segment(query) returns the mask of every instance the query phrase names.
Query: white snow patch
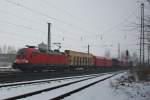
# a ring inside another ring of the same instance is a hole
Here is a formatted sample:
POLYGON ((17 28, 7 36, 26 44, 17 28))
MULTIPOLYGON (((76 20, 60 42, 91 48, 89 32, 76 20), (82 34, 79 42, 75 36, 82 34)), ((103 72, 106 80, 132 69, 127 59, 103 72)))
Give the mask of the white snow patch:
MULTIPOLYGON (((64 100, 150 100, 150 82, 125 82, 123 83, 118 81, 122 80, 121 81, 124 79, 122 78, 127 76, 127 73, 123 73, 101 82, 95 85, 83 90, 79 92, 64 98, 64 100)), ((14 95, 20 94, 31 91, 37 90, 43 88, 45 88, 58 85, 64 83, 66 83, 71 81, 73 80, 68 80, 66 81, 62 81, 47 83, 41 84, 37 84, 26 86, 21 87, 16 89, 10 89, 8 88, 7 90, 3 88, 3 90, 1 87, 0 95, 1 100, 2 98, 14 95), (9 94, 10 90, 12 92, 9 94)), ((56 91, 44 92, 38 95, 32 96, 33 97, 24 98, 24 100, 48 100, 54 96, 55 97, 56 95, 64 93, 68 91, 71 91, 72 89, 80 87, 88 83, 89 83, 89 81, 87 81, 81 84, 72 85, 72 86, 61 89, 61 88, 56 91)), ((94 79, 90 81, 91 82, 96 80, 94 79)), ((102 76, 105 77, 105 76, 106 75, 102 76)))
MULTIPOLYGON (((80 77, 76 78, 77 76, 73 79, 60 80, 47 82, 37 83, 29 84, 21 85, 17 86, 5 87, 0 88, 0 98, 1 100, 7 98, 7 97, 11 97, 19 95, 26 93, 29 93, 30 92, 39 90, 48 88, 59 85, 67 83, 74 81, 85 79, 88 77, 93 77, 94 73, 92 76, 88 75, 82 75, 86 77, 80 77)), ((62 79, 60 78, 54 78, 57 79, 62 79)), ((22 82, 21 82, 19 83, 24 83, 22 82)))
POLYGON ((150 100, 150 82, 133 83, 131 84, 126 83, 125 85, 118 85, 116 79, 120 78, 120 77, 125 75, 125 74, 123 75, 118 75, 112 78, 105 81, 99 83, 78 93, 72 95, 66 98, 63 99, 66 100, 150 100))
MULTIPOLYGON (((61 95, 65 93, 73 90, 79 88, 88 84, 96 81, 110 76, 113 74, 108 74, 106 75, 100 76, 100 77, 88 80, 84 81, 80 83, 75 83, 75 84, 60 88, 56 90, 53 90, 48 92, 44 92, 40 94, 25 98, 22 100, 49 100, 59 95, 61 95)), ((72 99, 75 100, 87 100, 85 99, 72 99)), ((70 99, 68 100, 73 100, 71 99, 70 99)))
POLYGON ((65 100, 127 100, 123 98, 127 97, 123 94, 117 94, 113 92, 115 91, 111 88, 110 81, 116 78, 121 76, 122 75, 124 74, 120 74, 116 76, 115 76, 110 79, 108 79, 97 84, 93 86, 81 91, 81 92, 74 94, 64 99, 65 100))

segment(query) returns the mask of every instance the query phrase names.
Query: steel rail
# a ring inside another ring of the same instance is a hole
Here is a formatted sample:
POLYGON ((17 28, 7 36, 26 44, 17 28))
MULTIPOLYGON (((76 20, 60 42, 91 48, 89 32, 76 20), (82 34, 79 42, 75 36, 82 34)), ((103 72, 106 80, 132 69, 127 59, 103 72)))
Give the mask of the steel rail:
POLYGON ((114 75, 101 79, 95 82, 93 82, 89 84, 84 86, 71 91, 63 94, 55 97, 49 100, 60 100, 73 94, 81 91, 84 89, 85 89, 98 83, 110 78, 118 74, 114 74, 114 75))
POLYGON ((4 84, 0 84, 0 88, 4 87, 15 86, 28 84, 39 83, 47 82, 54 81, 64 80, 69 79, 80 78, 93 76, 97 76, 99 74, 93 74, 91 75, 87 75, 79 76, 75 76, 62 78, 49 79, 39 80, 32 81, 22 82, 10 83, 4 84))
POLYGON ((81 82, 87 80, 98 77, 101 75, 105 75, 103 74, 99 74, 99 75, 88 78, 80 80, 67 83, 56 86, 44 89, 35 91, 34 92, 26 93, 21 95, 10 97, 9 97, 2 100, 13 100, 20 99, 32 96, 32 95, 36 95, 41 93, 44 92, 45 92, 57 89, 63 87, 73 84, 81 82))

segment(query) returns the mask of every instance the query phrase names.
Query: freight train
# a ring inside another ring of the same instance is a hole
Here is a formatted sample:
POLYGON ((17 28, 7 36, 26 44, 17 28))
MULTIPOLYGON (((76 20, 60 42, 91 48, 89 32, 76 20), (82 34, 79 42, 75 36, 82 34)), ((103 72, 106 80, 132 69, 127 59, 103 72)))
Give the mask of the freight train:
POLYGON ((23 48, 18 51, 16 57, 16 59, 12 66, 13 68, 18 69, 24 72, 40 72, 45 70, 52 71, 61 71, 70 70, 68 71, 77 70, 95 70, 114 69, 124 69, 132 65, 126 60, 118 60, 118 59, 102 57, 93 55, 94 54, 80 52, 69 50, 65 50, 64 52, 60 52, 57 50, 49 52, 44 52, 39 50, 39 49, 32 47, 26 47, 28 48, 23 48))

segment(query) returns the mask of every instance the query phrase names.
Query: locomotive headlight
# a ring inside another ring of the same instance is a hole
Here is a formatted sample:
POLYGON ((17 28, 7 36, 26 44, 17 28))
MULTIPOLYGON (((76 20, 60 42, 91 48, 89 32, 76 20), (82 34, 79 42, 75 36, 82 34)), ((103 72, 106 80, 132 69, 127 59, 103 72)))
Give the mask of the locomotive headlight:
POLYGON ((27 63, 30 61, 26 60, 23 62, 27 63))
POLYGON ((25 59, 17 59, 16 58, 15 63, 21 64, 25 63, 29 63, 29 61, 25 59))
POLYGON ((13 62, 17 63, 21 62, 17 59, 13 62))
POLYGON ((15 60, 14 63, 17 63, 17 60, 15 60))

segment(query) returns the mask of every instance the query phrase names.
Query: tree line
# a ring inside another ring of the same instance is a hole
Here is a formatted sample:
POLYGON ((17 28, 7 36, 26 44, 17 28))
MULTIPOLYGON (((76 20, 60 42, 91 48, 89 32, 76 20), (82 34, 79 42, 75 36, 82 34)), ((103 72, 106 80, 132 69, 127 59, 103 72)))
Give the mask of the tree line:
POLYGON ((0 45, 0 54, 16 54, 17 50, 15 47, 16 46, 4 45, 0 45))

